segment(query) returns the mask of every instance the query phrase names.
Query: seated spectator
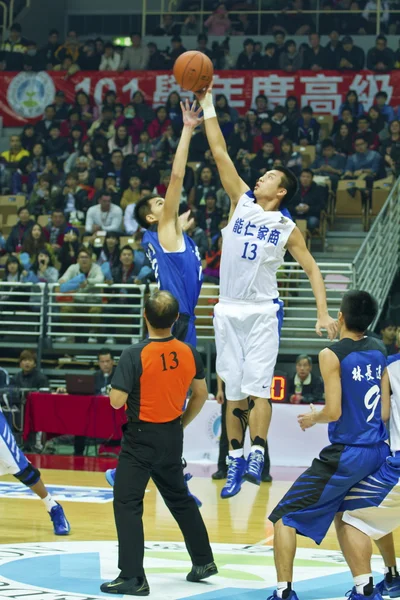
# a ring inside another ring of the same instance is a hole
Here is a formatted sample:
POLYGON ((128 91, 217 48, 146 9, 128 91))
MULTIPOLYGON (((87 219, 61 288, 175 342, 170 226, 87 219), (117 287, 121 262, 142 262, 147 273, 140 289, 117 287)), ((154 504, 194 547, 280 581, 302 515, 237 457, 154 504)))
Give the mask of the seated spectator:
POLYGON ((104 190, 99 193, 98 204, 88 209, 86 217, 85 228, 86 232, 91 233, 95 233, 98 231, 121 231, 123 214, 122 209, 111 202, 112 195, 104 190))
POLYGON ((66 230, 63 239, 63 241, 58 258, 60 265, 60 276, 62 277, 66 270, 72 265, 76 264, 77 262, 78 253, 80 248, 79 235, 79 230, 74 227, 69 225, 66 230))
POLYGON ((257 70, 261 68, 262 59, 260 54, 254 52, 254 39, 248 38, 244 41, 243 46, 244 48, 237 58, 236 69, 243 70, 257 70))
POLYGON ((32 191, 35 183, 37 179, 36 174, 33 170, 33 163, 30 157, 24 157, 19 163, 18 168, 14 172, 12 176, 11 191, 12 194, 20 194, 29 195, 32 191))
POLYGON ((365 60, 365 54, 362 48, 354 45, 352 37, 348 36, 345 36, 342 41, 342 44, 339 50, 338 55, 338 61, 337 68, 344 71, 349 70, 355 71, 359 71, 364 68, 365 60))
POLYGON ((362 12, 362 17, 365 21, 367 25, 366 26, 367 33, 374 34, 377 30, 377 11, 380 10, 381 11, 380 20, 381 27, 387 32, 390 16, 389 10, 392 5, 393 8, 393 2, 389 0, 380 0, 379 5, 376 0, 368 0, 365 4, 363 14, 362 12))
MULTIPOLYGON (((26 309, 23 305, 21 309, 21 304, 29 302, 29 298, 26 287, 21 290, 21 294, 15 294, 19 291, 20 285, 14 286, 6 286, 2 287, 2 292, 0 296, 0 313, 3 311, 13 311, 11 310, 22 311, 26 309)), ((9 283, 25 283, 25 277, 26 273, 23 268, 20 262, 16 256, 9 256, 6 261, 2 281, 9 283)))
POLYGON ((156 190, 155 193, 162 197, 165 197, 166 192, 170 182, 171 176, 171 170, 167 170, 163 172, 160 183, 156 186, 156 190))
POLYGON ((211 51, 207 46, 208 42, 208 38, 207 34, 203 33, 199 33, 197 37, 197 51, 201 52, 207 56, 211 59, 213 58, 213 55, 211 51))
POLYGON ((219 233, 219 225, 223 215, 217 207, 217 199, 214 192, 208 192, 205 197, 205 205, 199 207, 197 214, 198 225, 205 231, 207 237, 211 238, 219 233))
POLYGON ((46 70, 51 70, 54 65, 58 62, 55 56, 55 54, 60 45, 59 34, 58 29, 52 29, 49 33, 48 39, 48 43, 40 49, 40 54, 43 58, 46 66, 46 70))
MULTIPOLYGON (((335 20, 332 27, 332 21, 329 28, 329 37, 330 41, 325 48, 327 60, 327 67, 330 71, 336 69, 339 63, 339 57, 340 51, 342 47, 342 43, 339 39, 340 35, 340 31, 335 20)), ((319 32, 323 33, 320 23, 319 32)), ((325 15, 328 19, 331 18, 331 15, 325 15)), ((325 1, 329 3, 329 0, 325 0, 325 1)))
POLYGON ((116 130, 115 136, 109 140, 108 145, 110 154, 116 149, 122 150, 121 151, 124 156, 132 154, 133 150, 132 141, 128 133, 127 127, 121 124, 116 130))
POLYGON ((295 130, 297 126, 298 121, 301 117, 300 107, 297 98, 294 96, 288 96, 285 102, 285 107, 287 120, 290 131, 295 130))
POLYGON ((72 171, 67 175, 65 185, 62 192, 62 206, 69 221, 73 224, 81 224, 85 219, 86 214, 92 203, 95 193, 90 187, 80 183, 79 180, 79 176, 77 172, 72 171))
POLYGON ((208 18, 204 23, 204 26, 207 30, 208 35, 217 36, 222 36, 227 35, 231 28, 232 24, 227 10, 224 4, 219 4, 213 13, 208 18))
POLYGON ((346 162, 346 158, 341 154, 337 153, 332 140, 328 139, 322 142, 322 155, 317 157, 311 166, 313 173, 319 175, 329 177, 332 185, 332 190, 335 192, 337 188, 338 182, 344 173, 346 162))
POLYGON ((344 109, 349 109, 353 117, 357 119, 364 114, 364 108, 362 103, 358 99, 358 94, 353 90, 349 90, 346 96, 345 102, 340 106, 339 113, 339 117, 341 117, 344 109))
POLYGON ((25 238, 27 234, 33 226, 35 222, 31 217, 29 210, 26 206, 19 208, 17 212, 19 219, 16 225, 13 226, 9 235, 7 239, 6 248, 5 248, 7 253, 12 254, 21 252, 22 246, 25 238))
POLYGON ((68 115, 67 119, 61 123, 60 130, 62 138, 68 138, 71 136, 72 128, 76 126, 80 126, 85 134, 87 130, 87 123, 81 119, 81 115, 80 110, 75 108, 71 108, 68 115))
POLYGON ((42 173, 45 168, 46 162, 46 158, 44 146, 40 141, 39 143, 35 143, 33 147, 32 154, 32 158, 33 170, 37 177, 42 173))
POLYGON ((135 71, 136 70, 143 70, 147 68, 149 57, 148 48, 142 44, 142 37, 140 33, 136 32, 131 34, 131 46, 124 48, 122 59, 119 69, 121 71, 126 69, 135 71))
POLYGON ((328 60, 327 53, 326 49, 321 46, 320 41, 320 35, 314 32, 309 35, 309 42, 311 47, 304 52, 303 61, 303 68, 308 69, 314 71, 320 71, 328 68, 328 60))
POLYGON ((55 119, 58 123, 68 119, 68 115, 71 108, 69 104, 65 102, 65 93, 61 90, 57 90, 54 101, 55 111, 55 119))
POLYGON ((27 232, 23 240, 21 251, 19 258, 21 263, 27 271, 37 260, 38 254, 43 250, 48 252, 52 260, 54 260, 55 255, 51 246, 47 241, 42 228, 37 222, 27 232))
POLYGON ((128 205, 135 204, 139 200, 140 196, 140 192, 141 180, 138 176, 134 175, 129 180, 129 185, 128 189, 123 192, 122 198, 120 204, 120 206, 124 212, 128 205))
POLYGON ((148 156, 154 158, 155 154, 155 141, 151 140, 149 134, 147 130, 143 130, 140 134, 139 139, 139 143, 134 146, 134 152, 137 156, 140 152, 145 152, 148 156))
POLYGON ((387 38, 383 35, 378 35, 376 39, 376 43, 374 48, 370 49, 367 54, 367 69, 378 72, 389 71, 393 69, 394 63, 394 54, 392 50, 387 47, 387 38))
POLYGON ((120 247, 120 232, 108 231, 105 237, 104 242, 102 247, 94 247, 93 250, 97 258, 96 262, 102 269, 106 280, 111 279, 111 270, 115 267, 119 265, 120 247))
POLYGON ((364 115, 358 118, 357 125, 356 136, 362 135, 367 142, 368 146, 371 150, 378 150, 380 145, 380 140, 377 134, 370 129, 370 121, 368 115, 364 115))
POLYGON ((257 171, 253 167, 250 162, 249 158, 246 156, 244 156, 238 160, 234 163, 239 175, 252 190, 255 185, 258 178, 257 171))
POLYGON ((127 130, 128 134, 131 138, 132 142, 134 145, 138 143, 140 138, 140 134, 144 128, 144 122, 141 118, 136 115, 135 107, 133 103, 128 103, 124 109, 123 114, 120 118, 116 120, 115 125, 116 130, 121 126, 124 126, 127 130))
POLYGON ((71 132, 71 136, 67 140, 69 154, 74 153, 81 149, 83 142, 87 140, 87 138, 84 134, 80 126, 79 125, 72 128, 71 132))
POLYGON ((166 66, 168 68, 172 68, 174 64, 181 54, 185 53, 187 49, 183 46, 181 36, 174 36, 171 41, 172 50, 167 54, 165 54, 166 66))
POLYGON ((78 60, 80 48, 80 43, 76 31, 72 30, 68 32, 65 43, 58 48, 54 54, 56 61, 63 61, 65 57, 69 57, 74 63, 78 60))
POLYGON ((255 111, 256 115, 260 118, 265 118, 269 117, 268 100, 268 98, 264 95, 266 94, 259 94, 255 99, 255 111))
POLYGON ((246 112, 245 119, 248 133, 252 136, 257 136, 261 134, 260 123, 260 119, 259 121, 258 116, 255 110, 251 109, 246 112))
POLYGON ((51 214, 50 221, 48 225, 43 228, 43 233, 46 239, 50 244, 53 250, 56 254, 60 251, 64 241, 64 237, 66 233, 71 227, 71 226, 66 220, 62 209, 54 209, 51 214))
MULTIPOLYGON (((97 328, 100 321, 100 315, 102 311, 100 289, 95 286, 104 282, 104 276, 100 267, 92 261, 91 251, 82 246, 78 253, 77 260, 77 264, 71 265, 59 280, 59 290, 62 294, 67 293, 73 297, 73 302, 61 305, 59 310, 63 315, 67 315, 68 320, 71 320, 71 316, 74 312, 83 313, 89 313, 92 325, 89 331, 88 343, 97 343, 97 328)), ((68 340, 63 336, 56 341, 63 344, 68 340)), ((80 320, 80 317, 74 317, 74 320, 80 320)))
POLYGON ((297 177, 299 176, 302 168, 302 159, 301 154, 293 149, 293 142, 288 139, 283 139, 281 143, 281 149, 280 158, 284 167, 290 168, 297 177))
MULTIPOLYGON (((93 108, 91 104, 90 99, 87 93, 81 90, 76 93, 74 106, 75 110, 79 111, 80 117, 83 122, 88 126, 92 123, 93 119, 93 108)), ((91 45, 92 49, 94 53, 94 45, 91 45)), ((82 69, 85 70, 98 70, 96 69, 82 69)), ((96 56, 96 61, 98 60, 96 56)))
POLYGON ((204 259, 209 248, 209 241, 203 229, 198 225, 197 214, 195 213, 191 213, 189 223, 189 227, 186 232, 193 240, 198 248, 200 255, 201 259, 204 259))
POLYGON ((274 27, 273 36, 274 40, 274 44, 276 51, 276 55, 279 59, 280 54, 284 51, 285 51, 286 37, 286 33, 284 30, 276 29, 274 27))
POLYGON ((237 110, 229 106, 228 100, 224 94, 217 94, 215 100, 216 109, 217 115, 220 113, 224 113, 228 115, 229 119, 232 123, 237 123, 239 116, 237 110))
POLYGON ((132 97, 132 101, 135 106, 136 114, 139 117, 146 123, 150 123, 154 118, 154 112, 152 108, 146 103, 142 92, 139 90, 134 93, 132 97))
POLYGON ((247 129, 246 121, 240 117, 236 124, 235 122, 234 133, 228 138, 228 145, 230 156, 235 160, 237 157, 239 151, 242 150, 248 153, 252 152, 253 143, 253 139, 247 129))
POLYGON ((166 109, 163 105, 156 110, 156 118, 149 124, 148 128, 148 132, 151 139, 156 139, 160 137, 165 131, 170 124, 171 126, 171 121, 168 117, 168 114, 166 109))
POLYGON ((36 216, 48 214, 54 207, 55 198, 58 194, 58 187, 52 192, 51 178, 46 174, 39 175, 38 181, 35 185, 27 203, 27 205, 31 214, 36 216))
MULTIPOLYGON (((262 176, 267 170, 272 169, 276 156, 275 151, 275 147, 272 141, 266 141, 263 145, 261 150, 258 151, 255 157, 251 160, 250 164, 253 169, 257 172, 258 176, 262 176)), ((236 160, 240 160, 246 156, 248 159, 248 154, 244 150, 240 150, 235 158, 236 160)))
POLYGON ((0 156, 5 159, 6 163, 12 166, 16 166, 20 162, 23 157, 29 157, 29 152, 22 147, 21 139, 19 135, 10 135, 10 141, 9 150, 3 151, 0 156))
POLYGON ((343 108, 341 118, 335 121, 332 131, 332 135, 338 132, 342 124, 346 124, 348 127, 350 132, 354 134, 357 128, 357 121, 352 115, 351 108, 343 108))
POLYGON ((354 142, 355 152, 352 156, 348 156, 345 169, 345 177, 356 178, 365 175, 369 176, 371 178, 375 178, 380 169, 381 159, 380 155, 375 151, 368 148, 368 140, 362 135, 357 135, 354 142))
POLYGON ((374 101, 374 105, 378 107, 380 114, 384 117, 387 122, 392 122, 395 118, 394 109, 387 104, 388 96, 385 91, 379 91, 375 96, 374 101))
POLYGON ((115 49, 111 42, 107 42, 104 47, 104 53, 101 58, 99 69, 101 71, 118 71, 120 66, 121 60, 121 55, 115 49))
MULTIPOLYGON (((285 3, 282 11, 276 21, 275 27, 291 35, 304 35, 309 34, 315 26, 310 15, 306 14, 303 12, 305 8, 303 0, 292 0, 285 3)), ((283 3, 279 3, 280 7, 283 3)))
POLYGON ((380 324, 380 333, 382 341, 385 346, 388 356, 392 355, 397 353, 398 349, 395 342, 396 340, 396 323, 391 319, 384 319, 380 324))
POLYGON ((147 45, 149 54, 149 58, 147 68, 147 70, 153 71, 156 70, 164 70, 167 66, 168 61, 167 60, 164 53, 159 50, 157 46, 154 42, 149 42, 147 45))
POLYGON ((166 104, 167 117, 171 122, 174 125, 180 129, 182 126, 182 113, 180 105, 181 101, 180 95, 175 90, 169 94, 166 104))
POLYGON ((285 71, 290 72, 294 72, 300 70, 303 66, 303 55, 300 54, 297 49, 296 42, 293 40, 288 40, 285 45, 285 50, 280 53, 279 60, 279 68, 285 71))
POLYGON ((320 125, 313 116, 313 109, 309 106, 305 106, 301 111, 301 116, 297 123, 295 134, 295 142, 303 146, 311 145, 315 145, 319 139, 320 125))
POLYGON ((388 136, 388 123, 380 112, 379 108, 376 106, 371 106, 368 112, 369 122, 369 126, 370 130, 379 136, 380 140, 386 139, 388 136))
POLYGON ((203 271, 204 279, 204 283, 210 283, 214 284, 219 285, 219 277, 221 256, 222 246, 223 239, 220 233, 213 243, 211 249, 207 251, 205 256, 206 262, 206 266, 203 271))
POLYGON ((7 168, 5 159, 2 157, 0 157, 0 194, 3 195, 10 194, 11 192, 12 181, 11 170, 7 168))
POLYGON ((114 374, 115 370, 115 364, 113 356, 112 351, 107 348, 102 348, 98 353, 98 364, 99 368, 95 374, 95 391, 96 395, 108 395, 111 384, 112 378, 114 374))
POLYGON ((350 14, 344 14, 340 16, 340 26, 339 28, 342 33, 346 35, 354 35, 352 34, 366 35, 367 23, 363 18, 360 12, 361 7, 360 2, 356 1, 350 1, 350 14))
POLYGON ((300 184, 299 189, 289 204, 288 208, 295 221, 302 219, 307 220, 307 229, 311 232, 319 227, 321 212, 325 206, 325 190, 322 186, 318 186, 313 180, 313 172, 309 169, 303 169, 300 175, 300 184))
POLYGON ((114 173, 110 172, 104 179, 103 185, 103 189, 111 195, 111 200, 114 205, 120 206, 121 197, 121 193, 119 187, 118 189, 116 177, 114 173))
POLYGON ((400 121, 395 120, 390 123, 389 128, 389 137, 385 140, 382 143, 380 151, 382 156, 383 156, 386 164, 389 165, 390 169, 396 172, 395 166, 394 162, 392 158, 392 149, 395 149, 396 151, 400 150, 400 121))
POLYGON ((279 105, 274 108, 271 119, 273 129, 273 132, 280 142, 286 137, 290 135, 290 130, 291 130, 286 114, 286 109, 282 106, 279 105))
POLYGON ((152 158, 148 156, 145 152, 141 151, 137 156, 136 168, 134 170, 134 174, 138 175, 141 179, 143 185, 146 184, 152 191, 158 183, 160 178, 160 173, 156 166, 153 164, 154 162, 152 158))
POLYGON ((264 54, 261 58, 261 64, 260 68, 267 70, 274 70, 278 68, 280 55, 277 52, 276 45, 270 42, 266 44, 264 54))
POLYGON ((111 172, 115 174, 118 188, 122 187, 122 171, 124 160, 124 155, 120 149, 116 149, 112 151, 110 159, 110 164, 106 164, 106 169, 103 175, 105 175, 111 172))
POLYGON ((59 271, 54 267, 52 258, 49 253, 48 250, 43 248, 39 252, 36 259, 29 270, 25 278, 25 282, 38 283, 56 283, 59 278, 59 271))
POLYGON ((180 33, 180 25, 175 21, 175 17, 170 14, 163 14, 162 17, 162 24, 154 30, 153 35, 160 36, 178 36, 180 33))
POLYGON ((38 370, 36 353, 31 350, 23 350, 19 357, 19 364, 21 371, 14 376, 11 384, 15 387, 22 389, 29 389, 38 391, 42 388, 49 388, 49 384, 46 375, 38 370))
POLYGON ((200 169, 198 179, 198 183, 195 189, 195 194, 194 203, 195 209, 201 206, 205 206, 206 202, 206 197, 210 192, 216 194, 218 189, 214 178, 212 170, 208 167, 205 166, 200 169))
POLYGON ((50 132, 50 128, 55 124, 57 124, 56 113, 56 108, 54 104, 50 104, 45 109, 43 118, 35 125, 35 130, 36 138, 40 141, 46 142, 48 140, 50 132))
POLYGON ((48 156, 54 157, 61 160, 65 160, 69 156, 69 151, 68 140, 61 136, 60 126, 56 124, 53 124, 50 129, 49 133, 49 137, 45 143, 45 151, 48 156))
POLYGON ((253 139, 253 153, 257 153, 263 146, 266 141, 271 141, 274 146, 274 151, 278 156, 280 151, 280 146, 278 138, 274 135, 273 128, 273 122, 269 119, 263 119, 261 122, 261 134, 253 139))
MULTIPOLYGON (((179 142, 180 135, 177 131, 177 127, 171 124, 167 127, 158 140, 154 145, 155 155, 162 160, 170 160, 172 155, 174 155, 179 142)), ((161 166, 160 169, 161 170, 166 167, 161 166)))
POLYGON ((37 137, 34 126, 32 124, 28 124, 24 126, 23 131, 21 135, 21 143, 23 148, 29 152, 32 153, 33 148, 37 141, 37 137))
POLYGON ((200 25, 198 20, 198 16, 193 14, 189 14, 186 18, 181 29, 181 36, 194 36, 199 34, 200 29, 200 25))
POLYGON ((15 23, 11 25, 9 33, 9 38, 1 44, 1 51, 4 53, 8 71, 22 71, 23 67, 23 62, 24 56, 27 50, 28 40, 22 36, 22 29, 20 23, 15 23))
POLYGON ((53 67, 53 71, 57 72, 61 72, 65 73, 65 77, 67 78, 71 77, 79 71, 80 69, 79 65, 76 63, 74 63, 70 57, 65 57, 61 63, 57 64, 53 67))
POLYGON ((89 140, 85 140, 79 145, 78 149, 71 154, 64 164, 64 172, 67 174, 73 170, 79 169, 84 165, 88 165, 91 174, 95 168, 95 160, 92 154, 92 148, 91 144, 89 140))
POLYGON ((296 359, 296 373, 288 382, 288 392, 289 402, 293 404, 305 404, 322 403, 324 400, 324 393, 323 384, 321 377, 312 375, 312 360, 310 356, 301 353, 296 359))
POLYGON ((101 114, 100 118, 94 121, 88 131, 89 138, 97 139, 102 138, 108 140, 115 136, 114 113, 113 109, 110 106, 104 105, 101 110, 101 114))

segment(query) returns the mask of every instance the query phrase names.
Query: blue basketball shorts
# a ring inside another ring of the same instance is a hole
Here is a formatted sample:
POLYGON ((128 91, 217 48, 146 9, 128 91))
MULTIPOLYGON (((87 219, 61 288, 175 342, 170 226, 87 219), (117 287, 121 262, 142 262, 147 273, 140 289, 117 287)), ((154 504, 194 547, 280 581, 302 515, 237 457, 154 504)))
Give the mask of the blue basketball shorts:
POLYGON ((350 489, 363 478, 379 469, 390 452, 389 447, 384 441, 372 446, 348 446, 340 444, 332 444, 321 451, 319 458, 314 459, 312 466, 303 473, 292 486, 268 518, 274 523, 282 519, 284 525, 295 528, 298 534, 311 538, 318 544, 322 542, 327 532, 350 489))

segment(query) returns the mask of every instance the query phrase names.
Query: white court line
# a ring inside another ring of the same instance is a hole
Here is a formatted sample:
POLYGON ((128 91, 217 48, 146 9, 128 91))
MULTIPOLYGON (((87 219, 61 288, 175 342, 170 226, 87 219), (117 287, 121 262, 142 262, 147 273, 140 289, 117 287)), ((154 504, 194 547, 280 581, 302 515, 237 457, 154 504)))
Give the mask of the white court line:
POLYGON ((256 546, 261 545, 259 546, 264 545, 273 540, 274 536, 275 535, 272 535, 254 544, 256 546))

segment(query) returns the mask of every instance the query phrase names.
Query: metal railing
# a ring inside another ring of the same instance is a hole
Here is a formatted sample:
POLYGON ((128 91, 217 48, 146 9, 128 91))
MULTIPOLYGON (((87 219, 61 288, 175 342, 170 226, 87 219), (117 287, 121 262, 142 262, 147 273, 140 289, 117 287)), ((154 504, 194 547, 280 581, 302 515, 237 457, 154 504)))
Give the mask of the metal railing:
POLYGON ((23 347, 27 344, 30 346, 37 346, 44 333, 46 291, 44 283, 33 284, 31 283, 19 283, 0 281, 0 344, 10 347, 23 347))
POLYGON ((115 343, 126 344, 143 339, 144 335, 143 310, 146 285, 120 284, 107 285, 103 284, 96 284, 94 292, 73 294, 58 292, 58 284, 49 284, 48 289, 47 314, 47 328, 46 337, 50 339, 53 345, 62 344, 84 344, 90 338, 104 341, 113 339, 115 343))
POLYGON ((394 185, 386 202, 381 209, 357 254, 353 262, 354 282, 354 287, 370 292, 378 302, 378 313, 371 327, 376 325, 380 317, 388 294, 399 267, 400 257, 400 178, 398 178, 394 185))

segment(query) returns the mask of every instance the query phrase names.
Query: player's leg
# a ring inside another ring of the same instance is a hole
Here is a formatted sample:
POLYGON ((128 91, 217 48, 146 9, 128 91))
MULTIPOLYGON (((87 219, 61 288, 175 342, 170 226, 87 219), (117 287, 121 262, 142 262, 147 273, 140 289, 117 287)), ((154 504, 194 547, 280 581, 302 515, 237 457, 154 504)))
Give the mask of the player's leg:
POLYGON ((375 542, 380 552, 385 564, 384 579, 376 585, 383 596, 389 594, 393 598, 400 597, 400 576, 397 567, 397 563, 394 542, 393 534, 390 533, 377 540, 376 538, 375 542))
POLYGON ((292 590, 293 574, 293 566, 296 550, 296 530, 292 527, 284 525, 282 518, 274 525, 274 559, 277 576, 277 585, 276 596, 285 600, 298 598, 292 590))
POLYGON ((372 547, 371 539, 361 531, 342 521, 342 513, 338 513, 335 517, 335 526, 340 547, 353 576, 354 580, 354 586, 356 593, 367 597, 375 596, 372 571, 371 567, 372 547))
POLYGON ((244 442, 248 419, 248 402, 247 395, 241 392, 244 356, 241 332, 241 317, 237 306, 219 302, 215 307, 214 318, 215 337, 217 354, 216 369, 218 374, 225 383, 226 409, 226 429, 229 446, 227 464, 227 481, 221 492, 221 498, 227 498, 232 497, 240 491, 246 466, 246 462, 244 458, 244 442))
POLYGON ((251 451, 248 458, 245 479, 250 482, 259 485, 264 468, 264 459, 267 437, 272 415, 272 406, 270 400, 264 398, 251 396, 249 402, 249 426, 251 441, 251 451))

